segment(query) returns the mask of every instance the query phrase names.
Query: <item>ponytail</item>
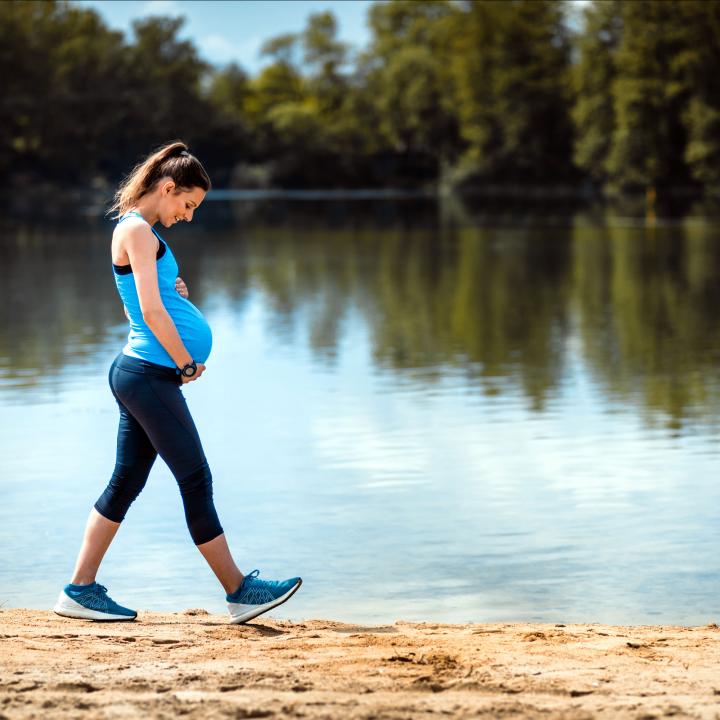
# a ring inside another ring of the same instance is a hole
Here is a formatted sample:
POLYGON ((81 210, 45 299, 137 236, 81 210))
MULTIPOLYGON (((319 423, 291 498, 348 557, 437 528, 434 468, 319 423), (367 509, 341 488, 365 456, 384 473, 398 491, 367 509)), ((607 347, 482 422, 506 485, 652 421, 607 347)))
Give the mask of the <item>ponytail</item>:
POLYGON ((168 177, 174 181, 178 190, 188 191, 195 187, 201 187, 206 193, 211 187, 210 179, 199 160, 189 153, 186 145, 180 141, 174 141, 161 147, 136 166, 121 183, 113 198, 113 203, 106 214, 115 213, 112 219, 118 219, 142 197, 153 190, 162 178, 168 177))

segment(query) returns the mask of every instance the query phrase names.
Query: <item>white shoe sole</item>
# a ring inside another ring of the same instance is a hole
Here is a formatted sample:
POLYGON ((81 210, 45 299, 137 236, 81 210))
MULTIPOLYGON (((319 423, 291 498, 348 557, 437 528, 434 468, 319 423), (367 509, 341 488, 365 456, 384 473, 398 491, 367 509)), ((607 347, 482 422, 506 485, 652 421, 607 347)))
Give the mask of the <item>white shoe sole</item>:
POLYGON ((136 616, 131 617, 93 610, 84 607, 71 598, 62 590, 53 609, 56 614, 66 617, 78 619, 83 619, 99 621, 131 621, 135 620, 136 616))
POLYGON ((282 604, 292 596, 302 584, 301 578, 292 588, 283 595, 268 603, 257 605, 250 605, 235 603, 228 603, 228 607, 230 612, 231 617, 230 624, 240 624, 252 619, 265 612, 282 604))

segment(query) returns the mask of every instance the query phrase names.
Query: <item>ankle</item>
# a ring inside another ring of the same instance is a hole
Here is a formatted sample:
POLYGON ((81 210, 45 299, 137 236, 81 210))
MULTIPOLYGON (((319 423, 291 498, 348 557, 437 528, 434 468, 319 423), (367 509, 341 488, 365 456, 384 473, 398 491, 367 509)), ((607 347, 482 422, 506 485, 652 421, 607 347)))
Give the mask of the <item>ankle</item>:
POLYGON ((90 578, 83 576, 74 576, 71 580, 70 584, 75 585, 81 586, 90 585, 95 582, 95 578, 90 578))
POLYGON ((242 587, 245 577, 241 572, 240 575, 240 579, 233 582, 229 590, 227 586, 224 588, 227 594, 231 595, 237 592, 242 587))

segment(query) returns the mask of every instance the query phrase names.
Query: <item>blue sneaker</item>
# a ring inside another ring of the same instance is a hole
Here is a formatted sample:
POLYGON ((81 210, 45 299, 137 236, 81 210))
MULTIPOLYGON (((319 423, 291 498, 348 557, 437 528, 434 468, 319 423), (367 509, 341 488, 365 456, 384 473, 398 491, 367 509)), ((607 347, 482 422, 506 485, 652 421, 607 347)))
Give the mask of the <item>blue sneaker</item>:
POLYGON ((231 624, 238 624, 243 623, 283 603, 295 593, 302 583, 300 576, 281 581, 267 581, 258 579, 259 570, 255 569, 250 574, 246 575, 240 587, 234 592, 226 596, 231 617, 231 624))
POLYGON ((136 611, 123 607, 114 602, 107 594, 107 588, 94 582, 88 585, 79 585, 67 584, 61 592, 53 609, 55 613, 66 617, 104 621, 125 621, 134 620, 137 615, 136 611))

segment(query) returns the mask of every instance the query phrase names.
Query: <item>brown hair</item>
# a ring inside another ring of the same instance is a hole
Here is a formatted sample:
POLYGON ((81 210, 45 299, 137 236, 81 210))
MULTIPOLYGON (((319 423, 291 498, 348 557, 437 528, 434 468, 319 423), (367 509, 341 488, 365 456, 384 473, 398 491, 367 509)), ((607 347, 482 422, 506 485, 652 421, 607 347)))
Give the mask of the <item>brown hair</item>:
POLYGON ((113 203, 106 214, 116 213, 112 219, 118 219, 143 196, 152 191, 162 178, 168 177, 174 181, 178 191, 188 191, 197 186, 207 192, 212 186, 208 175, 199 160, 189 153, 186 144, 178 140, 162 146, 138 164, 122 182, 114 195, 113 203))

